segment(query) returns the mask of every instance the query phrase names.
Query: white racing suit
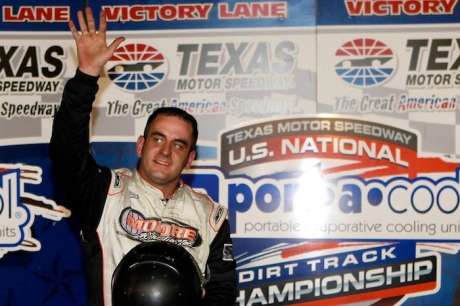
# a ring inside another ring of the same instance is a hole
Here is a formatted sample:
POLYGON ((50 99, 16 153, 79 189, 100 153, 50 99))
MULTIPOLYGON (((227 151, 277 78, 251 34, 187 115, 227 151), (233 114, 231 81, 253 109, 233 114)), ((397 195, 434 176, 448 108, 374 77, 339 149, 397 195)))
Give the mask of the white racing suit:
POLYGON ((65 191, 68 204, 81 225, 83 250, 88 287, 89 306, 111 306, 111 283, 113 272, 123 256, 137 244, 157 240, 165 240, 184 246, 192 255, 203 273, 208 272, 209 281, 205 285, 206 294, 202 305, 234 306, 236 295, 236 281, 235 262, 232 255, 232 244, 226 208, 206 196, 195 192, 188 186, 181 183, 174 196, 166 202, 161 191, 145 182, 136 171, 132 172, 126 169, 114 170, 98 165, 90 153, 89 136, 89 126, 92 103, 98 90, 97 78, 84 74, 77 70, 75 77, 69 80, 66 85, 60 107, 54 119, 53 128, 49 152, 56 178, 65 191))

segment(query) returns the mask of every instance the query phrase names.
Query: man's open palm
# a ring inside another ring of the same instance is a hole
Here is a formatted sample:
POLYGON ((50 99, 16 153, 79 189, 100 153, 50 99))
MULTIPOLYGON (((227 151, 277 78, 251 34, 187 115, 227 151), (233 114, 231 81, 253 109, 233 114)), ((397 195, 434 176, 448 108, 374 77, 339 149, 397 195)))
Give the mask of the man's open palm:
POLYGON ((69 27, 76 43, 80 71, 93 76, 98 76, 102 68, 108 61, 118 47, 125 39, 121 37, 116 38, 108 47, 106 41, 106 31, 107 25, 105 12, 101 9, 100 16, 100 21, 99 30, 97 30, 92 12, 90 7, 86 7, 85 10, 87 20, 86 24, 83 12, 78 10, 77 14, 81 33, 79 33, 73 21, 69 20, 69 27))

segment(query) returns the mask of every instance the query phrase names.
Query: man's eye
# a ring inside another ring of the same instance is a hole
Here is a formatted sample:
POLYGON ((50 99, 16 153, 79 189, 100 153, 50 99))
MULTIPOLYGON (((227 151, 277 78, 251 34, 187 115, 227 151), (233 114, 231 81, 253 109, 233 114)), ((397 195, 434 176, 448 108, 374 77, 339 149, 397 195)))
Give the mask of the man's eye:
POLYGON ((173 145, 176 148, 182 150, 187 148, 187 144, 179 141, 178 142, 174 142, 173 145))

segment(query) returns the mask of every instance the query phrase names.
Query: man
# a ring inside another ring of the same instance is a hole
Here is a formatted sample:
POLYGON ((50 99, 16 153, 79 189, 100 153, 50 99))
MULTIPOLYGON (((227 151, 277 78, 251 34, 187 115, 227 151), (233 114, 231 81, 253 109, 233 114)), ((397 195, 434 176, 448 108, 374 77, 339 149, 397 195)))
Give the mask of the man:
POLYGON ((98 90, 97 82, 100 72, 124 38, 120 37, 107 46, 106 41, 106 17, 104 11, 100 12, 100 26, 97 32, 91 8, 86 8, 87 25, 82 10, 77 13, 81 34, 77 30, 73 22, 69 21, 69 28, 76 42, 79 65, 75 76, 66 83, 60 108, 54 119, 49 152, 57 179, 62 185, 74 213, 80 222, 82 230, 81 236, 87 276, 89 305, 111 305, 111 283, 113 272, 125 254, 140 243, 158 240, 165 240, 184 246, 193 257, 202 273, 207 274, 209 281, 204 285, 205 293, 202 305, 234 305, 236 297, 236 283, 235 262, 231 254, 232 244, 226 208, 204 195, 194 192, 190 187, 183 184, 180 178, 182 170, 189 168, 196 154, 195 147, 198 135, 196 120, 191 115, 177 108, 160 108, 149 117, 144 134, 137 139, 136 152, 140 159, 139 167, 133 172, 126 169, 114 170, 98 165, 90 154, 89 137, 89 126, 92 103, 98 90))

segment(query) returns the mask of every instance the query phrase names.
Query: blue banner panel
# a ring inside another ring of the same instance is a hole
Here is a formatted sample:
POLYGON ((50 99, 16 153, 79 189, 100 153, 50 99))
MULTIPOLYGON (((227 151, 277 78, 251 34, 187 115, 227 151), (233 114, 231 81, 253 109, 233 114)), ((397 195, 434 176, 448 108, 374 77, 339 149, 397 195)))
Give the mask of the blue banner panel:
MULTIPOLYGON (((129 3, 123 0, 102 1, 88 1, 88 5, 92 8, 97 24, 99 20, 98 12, 103 9, 107 15, 108 26, 112 31, 157 30, 219 29, 272 27, 277 28, 283 28, 315 25, 315 4, 313 0, 241 2, 237 1, 206 2, 194 3, 185 0, 172 2, 170 1, 152 1, 146 0, 129 3), (301 16, 298 12, 304 12, 301 16)), ((76 20, 76 12, 84 8, 85 1, 74 1, 70 4, 59 1, 35 1, 34 6, 22 4, 17 1, 5 0, 2 4, 0 31, 66 31, 68 27, 67 23, 69 19, 76 20)))
MULTIPOLYGON (((44 0, 2 0, 0 6, 0 269, 0 306, 84 306, 88 304, 79 225, 52 170, 48 152, 54 116, 58 112, 64 88, 79 66, 76 46, 68 25, 86 5, 91 7, 97 24, 102 10, 107 18, 107 43, 122 35, 124 39, 101 69, 98 91, 89 120, 92 157, 102 166, 135 170, 140 161, 135 147, 150 114, 162 106, 179 107, 196 117, 199 129, 196 158, 182 174, 182 181, 226 207, 233 242, 225 247, 223 257, 229 260, 232 253, 237 263, 238 296, 234 306, 289 305, 405 306, 460 305, 460 90, 459 0, 320 0, 264 1, 44 0)), ((226 210, 220 206, 219 221, 226 210)))
POLYGON ((332 1, 317 1, 317 26, 351 26, 374 25, 392 25, 423 24, 438 24, 457 23, 460 19, 460 9, 458 5, 458 0, 391 0, 387 1, 377 0, 336 0, 332 1))

